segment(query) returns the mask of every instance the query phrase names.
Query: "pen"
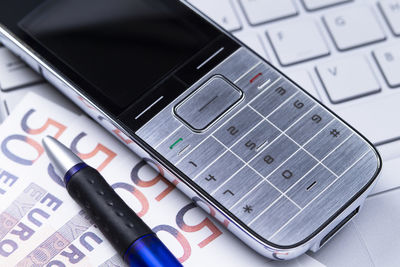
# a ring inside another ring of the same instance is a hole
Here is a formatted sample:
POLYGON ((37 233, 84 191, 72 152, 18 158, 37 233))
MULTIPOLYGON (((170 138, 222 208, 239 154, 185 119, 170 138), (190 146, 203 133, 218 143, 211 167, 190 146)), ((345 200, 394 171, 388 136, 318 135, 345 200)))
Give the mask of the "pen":
POLYGON ((84 208, 97 226, 127 263, 131 266, 149 267, 154 266, 161 267, 166 266, 171 267, 178 266, 182 266, 179 262, 155 234, 117 194, 101 175, 98 171, 87 165, 69 149, 52 137, 48 136, 43 139, 43 145, 50 160, 56 168, 64 177, 64 181, 68 192, 71 196, 80 206, 84 208))

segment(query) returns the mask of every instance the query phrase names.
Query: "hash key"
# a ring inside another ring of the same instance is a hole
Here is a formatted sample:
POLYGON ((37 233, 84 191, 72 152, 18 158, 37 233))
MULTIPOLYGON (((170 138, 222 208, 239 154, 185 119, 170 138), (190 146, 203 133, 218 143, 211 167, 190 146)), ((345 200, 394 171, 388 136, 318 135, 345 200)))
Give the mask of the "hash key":
POLYGON ((308 143, 306 145, 304 148, 306 150, 310 153, 315 157, 320 160, 324 158, 335 149, 352 134, 349 128, 339 121, 336 120, 331 123, 322 131, 308 143))

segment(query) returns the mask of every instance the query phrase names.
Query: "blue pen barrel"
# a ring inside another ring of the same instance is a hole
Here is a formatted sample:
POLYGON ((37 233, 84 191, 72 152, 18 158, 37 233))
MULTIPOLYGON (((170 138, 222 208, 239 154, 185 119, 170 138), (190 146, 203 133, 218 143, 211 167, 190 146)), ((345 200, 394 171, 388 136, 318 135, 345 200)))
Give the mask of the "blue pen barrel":
POLYGON ((74 199, 78 203, 85 209, 95 223, 119 253, 131 266, 149 267, 166 266, 182 266, 161 242, 154 233, 120 197, 116 193, 100 174, 98 171, 83 163, 79 163, 73 167, 66 173, 64 178, 68 192, 74 199))
POLYGON ((155 234, 151 234, 143 237, 135 241, 130 247, 126 253, 124 257, 125 262, 129 263, 130 266, 135 267, 178 267, 182 266, 178 260, 174 256, 167 248, 158 238, 155 234))

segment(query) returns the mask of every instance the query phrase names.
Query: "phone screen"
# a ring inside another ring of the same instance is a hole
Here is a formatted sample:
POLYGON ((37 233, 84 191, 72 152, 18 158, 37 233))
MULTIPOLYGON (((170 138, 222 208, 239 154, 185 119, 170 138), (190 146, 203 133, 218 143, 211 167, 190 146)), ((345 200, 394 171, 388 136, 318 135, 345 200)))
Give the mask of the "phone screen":
POLYGON ((48 0, 43 2, 19 20, 18 27, 63 62, 74 72, 89 83, 113 105, 116 110, 123 110, 144 94, 172 71, 187 61, 196 53, 218 36, 219 32, 204 23, 190 19, 182 9, 176 9, 172 1, 148 0, 48 0))

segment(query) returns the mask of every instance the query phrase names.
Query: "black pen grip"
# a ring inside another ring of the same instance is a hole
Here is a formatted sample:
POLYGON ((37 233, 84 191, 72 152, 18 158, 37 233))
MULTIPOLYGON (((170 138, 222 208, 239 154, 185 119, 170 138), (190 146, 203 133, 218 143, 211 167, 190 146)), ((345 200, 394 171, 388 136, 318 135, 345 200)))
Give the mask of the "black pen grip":
POLYGON ((86 211, 108 240, 110 240, 116 250, 123 256, 133 242, 145 235, 152 234, 152 231, 136 214, 116 193, 113 189, 105 180, 98 171, 89 166, 80 170, 71 176, 70 180, 66 186, 69 193, 86 211))

